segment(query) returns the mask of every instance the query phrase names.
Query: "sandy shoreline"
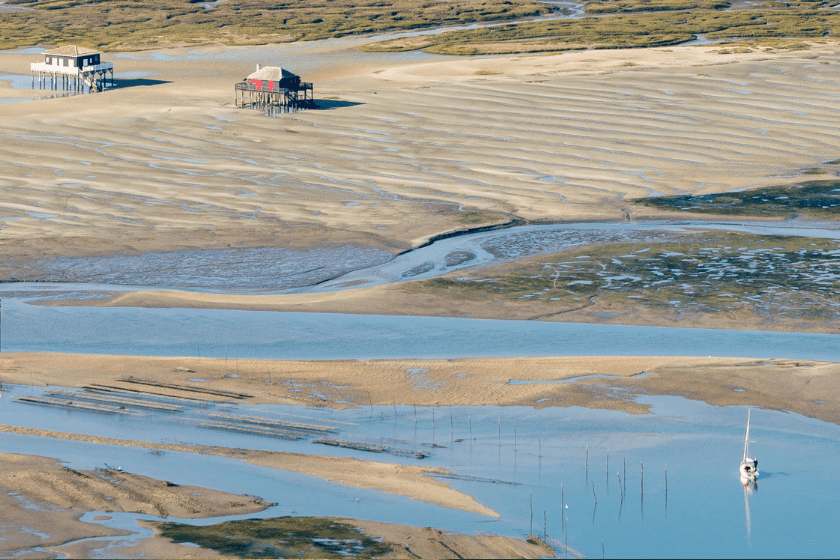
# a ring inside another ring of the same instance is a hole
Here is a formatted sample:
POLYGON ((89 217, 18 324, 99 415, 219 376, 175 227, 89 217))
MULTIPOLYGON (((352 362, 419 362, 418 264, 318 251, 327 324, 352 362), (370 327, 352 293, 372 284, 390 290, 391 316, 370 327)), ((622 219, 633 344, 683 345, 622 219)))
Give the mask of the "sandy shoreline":
MULTIPOLYGON (((113 512, 131 512, 165 517, 194 518, 253 514, 271 506, 257 497, 235 495, 195 486, 181 486, 122 471, 75 471, 48 457, 0 453, 0 471, 2 478, 0 497, 4 521, 0 528, 0 552, 17 557, 35 557, 35 548, 53 554, 79 558, 95 557, 109 542, 103 538, 131 535, 128 531, 80 521, 83 512, 102 511, 98 519, 108 520, 113 512)), ((474 536, 448 533, 438 530, 351 519, 344 520, 369 534, 397 545, 402 557, 506 557, 510 556, 536 558, 552 553, 544 546, 506 537, 474 536)), ((210 549, 177 544, 158 536, 158 522, 141 521, 140 525, 155 530, 155 535, 149 538, 134 538, 112 546, 108 550, 123 557, 219 558, 225 557, 210 549)), ((0 431, 7 433, 25 433, 2 427, 0 431)), ((40 434, 46 437, 60 437, 60 434, 40 434)))
MULTIPOLYGON (((794 412, 829 422, 840 423, 840 403, 839 364, 778 359, 639 357, 564 357, 373 360, 279 361, 272 360, 173 358, 39 353, 1 353, 0 360, 0 382, 39 386, 83 387, 95 383, 131 390, 144 388, 124 381, 130 377, 184 386, 248 394, 246 402, 256 404, 287 404, 341 408, 373 405, 440 406, 578 406, 613 409, 646 414, 649 408, 634 401, 641 394, 677 395, 718 406, 747 405, 794 412), (510 384, 510 380, 560 380, 584 377, 573 383, 510 384), (408 370, 426 370, 420 380, 408 370), (190 378, 206 379, 198 387, 190 378)), ((159 387, 146 387, 156 394, 219 401, 218 396, 159 387)))
POLYGON ((519 299, 495 301, 490 305, 485 301, 473 299, 458 299, 426 291, 414 290, 412 282, 311 294, 261 295, 224 294, 173 290, 157 290, 121 292, 102 298, 35 301, 35 305, 60 306, 206 309, 221 309, 253 311, 329 313, 519 320, 559 322, 614 324, 645 326, 822 333, 835 334, 839 331, 831 321, 798 319, 778 316, 772 319, 746 310, 714 313, 686 313, 671 309, 646 310, 633 303, 598 297, 582 302, 580 306, 571 308, 553 308, 539 302, 519 299))
MULTIPOLYGON (((349 247, 397 254, 442 233, 519 218, 552 221, 617 220, 665 215, 653 209, 631 207, 631 198, 660 194, 717 192, 802 181, 807 170, 839 156, 837 122, 840 49, 835 42, 811 45, 808 50, 731 53, 714 46, 463 59, 414 54, 377 55, 358 52, 357 39, 252 48, 203 47, 167 50, 163 61, 143 52, 114 57, 122 87, 102 94, 1 104, 0 192, 0 279, 67 280, 41 263, 39 259, 193 250, 212 262, 218 249, 273 248, 295 251, 349 247), (233 84, 253 70, 255 63, 284 65, 316 84, 316 97, 330 109, 265 118, 258 112, 233 108, 233 84)), ((203 387, 249 394, 249 403, 344 407, 373 405, 462 406, 578 406, 647 414, 639 395, 674 395, 719 406, 746 405, 793 412, 840 425, 840 365, 807 361, 734 359, 590 357, 435 360, 292 361, 155 358, 29 353, 1 353, 0 383, 34 386, 82 387, 96 383, 125 388, 127 376, 186 385, 199 376, 203 387), (581 377, 577 382, 510 384, 511 380, 561 380, 581 377), (306 391, 290 392, 291 378, 306 391), (407 370, 424 371, 421 382, 407 370)), ((0 432, 41 437, 45 443, 61 439, 227 457, 362 488, 371 488, 493 518, 495 511, 427 474, 443 470, 352 459, 127 440, 5 425, 0 432)), ((421 314, 561 320, 559 316, 537 317, 536 307, 500 305, 498 309, 387 287, 310 296, 240 296, 169 292, 128 292, 100 304, 159 307, 210 307, 257 310, 421 314)), ((102 508, 110 491, 42 496, 34 491, 52 488, 36 476, 53 476, 54 487, 64 487, 77 476, 44 457, 2 458, 0 469, 9 469, 35 499, 65 507, 102 508)), ((17 525, 7 534, 26 546, 40 543, 20 527, 53 527, 61 535, 90 536, 116 533, 78 522, 78 512, 65 509, 48 518, 15 505, 14 488, 3 483, 0 506, 17 525)), ((829 326, 779 322, 766 327, 737 316, 641 316, 630 304, 606 308, 622 324, 682 325, 836 332, 829 326)), ((159 495, 160 483, 121 473, 118 486, 144 490, 122 498, 122 509, 181 512, 186 507, 218 513, 228 497, 220 495, 198 507, 186 496, 159 495)), ((218 557, 214 552, 152 540, 129 553, 166 557, 218 557)), ((482 543, 507 556, 541 553, 487 538, 464 543, 463 554, 485 556, 482 543)), ((456 539, 368 522, 369 531, 399 539, 437 539, 451 548, 456 539)), ((28 76, 33 54, 0 54, 0 72, 28 76)), ((563 315, 562 320, 603 320, 583 309, 563 315)), ((0 83, 0 99, 34 94, 0 83)), ((94 555, 90 542, 68 549, 73 557, 94 555)), ((159 394, 184 397, 180 389, 163 387, 159 394)), ((422 554, 447 555, 436 543, 422 554)), ((55 546, 67 541, 57 537, 40 545, 55 546)), ((214 395, 189 393, 192 398, 215 400, 214 395)))
MULTIPOLYGON (((3 522, 0 527, 0 552, 17 557, 20 552, 35 546, 60 554, 68 552, 58 547, 70 541, 88 538, 127 535, 126 531, 80 521, 81 515, 88 511, 145 513, 155 515, 194 518, 257 513, 270 505, 257 498, 239 496, 206 488, 180 486, 134 474, 115 471, 103 472, 75 471, 48 457, 0 453, 0 490, 0 509, 3 513, 3 522)), ((155 553, 187 558, 193 554, 190 548, 161 541, 155 553)), ((77 545, 74 550, 89 550, 96 547, 96 541, 77 545)))
MULTIPOLYGON (((245 402, 339 407, 376 405, 461 406, 580 406, 647 415, 649 407, 636 401, 637 396, 674 395, 719 406, 745 405, 794 412, 840 425, 840 364, 803 361, 708 358, 581 357, 431 360, 289 361, 235 360, 203 359, 30 353, 0 353, 0 381, 4 384, 45 386, 84 387, 96 383, 122 390, 147 391, 153 395, 219 401, 212 391, 229 391, 247 396, 245 402), (511 380, 539 381, 577 378, 573 382, 510 384, 511 380), (125 381, 142 377, 145 386, 125 381), (295 392, 290 392, 288 379, 294 379, 295 392), (189 379, 205 379, 199 386, 189 379)), ((3 425, 0 432, 40 437, 43 441, 68 440, 230 458, 265 467, 300 473, 359 488, 371 488, 446 507, 491 516, 498 515, 472 497, 427 474, 446 474, 448 470, 315 455, 129 440, 3 425)), ((424 533, 425 529, 396 526, 385 529, 373 522, 357 522, 379 536, 389 536, 409 549, 419 536, 472 554, 491 555, 481 547, 492 547, 500 557, 518 553, 523 543, 512 538, 498 542, 479 537, 424 533)), ((216 557, 212 551, 192 550, 155 538, 143 540, 133 552, 172 557, 216 557)), ((67 512, 55 526, 73 537, 100 534, 67 512)), ((81 543, 68 549, 80 557, 91 556, 94 545, 81 543)), ((47 458, 30 459, 48 462, 26 472, 43 472, 52 468, 47 458)), ((425 555, 440 556, 439 544, 432 544, 425 555)), ((11 540, 15 547, 29 541, 11 540)), ((101 506, 92 502, 85 507, 95 509, 101 506)), ((33 518, 26 523, 47 523, 33 518)))

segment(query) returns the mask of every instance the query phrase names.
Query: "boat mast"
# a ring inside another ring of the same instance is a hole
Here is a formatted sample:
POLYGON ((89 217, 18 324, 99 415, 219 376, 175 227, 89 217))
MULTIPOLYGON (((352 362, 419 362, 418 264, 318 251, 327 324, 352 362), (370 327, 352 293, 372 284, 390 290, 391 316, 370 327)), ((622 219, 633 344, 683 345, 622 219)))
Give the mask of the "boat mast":
POLYGON ((748 409, 748 421, 746 431, 745 441, 744 454, 744 459, 742 460, 746 461, 748 456, 749 431, 750 419, 750 415, 751 409, 748 409))

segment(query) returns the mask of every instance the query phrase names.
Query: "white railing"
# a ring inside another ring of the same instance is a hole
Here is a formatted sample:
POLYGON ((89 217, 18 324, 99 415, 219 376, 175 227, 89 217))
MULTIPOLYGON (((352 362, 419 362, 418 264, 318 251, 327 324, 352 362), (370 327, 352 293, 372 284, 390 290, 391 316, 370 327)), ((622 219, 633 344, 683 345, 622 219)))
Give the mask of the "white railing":
POLYGON ((91 65, 79 68, 68 66, 61 66, 40 62, 38 63, 31 63, 31 71, 48 72, 77 75, 80 72, 86 72, 113 71, 113 63, 101 63, 97 65, 91 65))

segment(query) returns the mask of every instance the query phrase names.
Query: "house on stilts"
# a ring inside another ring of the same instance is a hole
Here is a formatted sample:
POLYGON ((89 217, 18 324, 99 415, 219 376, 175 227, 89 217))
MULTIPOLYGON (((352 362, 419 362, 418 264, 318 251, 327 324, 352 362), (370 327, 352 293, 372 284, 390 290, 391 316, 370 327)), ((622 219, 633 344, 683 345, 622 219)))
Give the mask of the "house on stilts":
POLYGON ((44 52, 44 62, 31 63, 32 85, 34 90, 37 75, 39 89, 48 88, 47 79, 49 79, 49 89, 84 93, 86 86, 89 93, 101 91, 114 83, 113 70, 113 63, 100 62, 101 51, 70 45, 49 50, 44 52), (110 81, 107 79, 110 72, 110 81))
POLYGON ((308 82, 302 82, 300 77, 293 73, 280 67, 256 65, 256 71, 239 83, 235 84, 235 103, 237 107, 263 110, 270 114, 295 111, 299 109, 312 108, 317 108, 313 96, 313 84, 308 82))

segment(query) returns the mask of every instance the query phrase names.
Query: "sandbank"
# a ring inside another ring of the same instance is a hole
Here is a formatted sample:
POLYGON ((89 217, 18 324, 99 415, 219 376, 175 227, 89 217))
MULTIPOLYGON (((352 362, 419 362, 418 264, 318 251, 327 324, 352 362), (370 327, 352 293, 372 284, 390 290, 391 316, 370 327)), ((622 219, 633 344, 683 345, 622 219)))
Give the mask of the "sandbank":
POLYGON ((635 397, 641 394, 677 395, 719 406, 748 405, 789 411, 840 424, 840 398, 840 364, 776 359, 641 357, 546 357, 438 359, 287 361, 234 359, 177 358, 39 353, 1 353, 0 360, 0 382, 39 386, 82 387, 96 383, 123 389, 148 391, 156 394, 212 400, 221 398, 212 394, 125 382, 129 377, 184 386, 248 394, 247 403, 293 404, 342 408, 374 405, 439 406, 578 406, 615 409, 635 413, 648 413, 648 406, 637 403, 635 397), (554 381, 578 378, 575 382, 511 384, 511 380, 554 381), (191 377, 208 380, 200 385, 190 381, 191 377), (410 371, 424 371, 420 377, 410 371))
POLYGON ((293 453, 235 449, 221 447, 158 443, 27 428, 4 425, 0 425, 0 432, 129 447, 137 447, 152 450, 175 451, 236 458, 255 465, 315 476, 330 481, 361 488, 372 488, 388 493, 401 495, 441 506, 494 517, 498 517, 497 513, 481 504, 470 496, 450 488, 448 484, 424 475, 431 473, 438 474, 451 474, 446 469, 418 467, 345 458, 293 453))
MULTIPOLYGON (((717 192, 798 180, 805 170, 836 156, 835 98, 838 50, 835 42, 813 43, 808 50, 736 53, 712 46, 573 52, 555 55, 459 59, 421 54, 359 53, 360 38, 317 43, 244 48, 206 47, 114 56, 120 88, 94 95, 0 104, 3 132, 0 215, 1 221, 0 275, 4 278, 48 279, 35 261, 45 257, 268 246, 298 248, 349 244, 397 253, 440 233, 511 219, 563 221, 655 216, 655 209, 630 208, 629 199, 653 194, 717 192), (254 62, 284 64, 316 84, 316 96, 325 108, 268 118, 233 106, 233 84, 252 71, 254 62)), ((0 71, 28 75, 32 54, 1 54, 0 71)), ((28 92, 0 84, 0 95, 11 99, 28 92)))
MULTIPOLYGON (((587 299, 574 306, 552 306, 536 300, 500 299, 490 302, 485 299, 449 297, 444 293, 415 288, 413 282, 308 294, 252 295, 195 292, 176 290, 144 290, 114 293, 108 297, 36 301, 36 305, 59 306, 218 309, 259 311, 331 313, 446 317, 614 324, 669 327, 828 333, 835 334, 837 329, 831 321, 775 316, 771 320, 748 309, 714 313, 688 313, 674 309, 646 309, 636 303, 598 296, 587 299)), ((515 269, 519 260, 509 267, 515 269)))
MULTIPOLYGON (((57 460, 46 457, 5 453, 0 453, 0 472, 2 476, 0 507, 3 512, 3 522, 0 527, 0 552, 16 557, 19 552, 35 547, 53 549, 71 541, 88 538, 127 535, 128 532, 80 521, 81 514, 89 511, 146 513, 154 515, 193 518, 256 513, 271 505, 257 498, 239 496, 211 489, 192 486, 180 486, 138 475, 119 471, 98 472, 77 471, 64 467, 57 460)), ((171 544, 160 551, 178 557, 190 557, 193 552, 189 547, 171 544)), ((71 546, 77 552, 94 547, 95 541, 71 546)), ((61 549, 60 553, 67 554, 67 550, 61 549)))

